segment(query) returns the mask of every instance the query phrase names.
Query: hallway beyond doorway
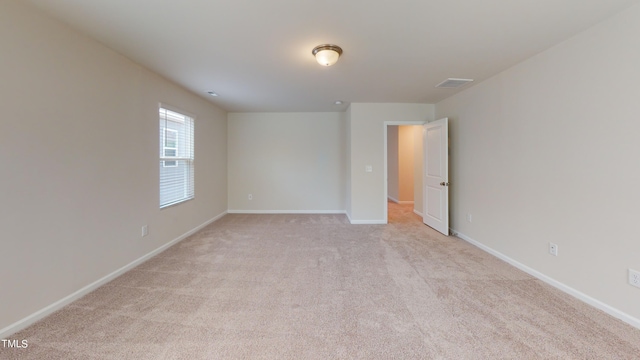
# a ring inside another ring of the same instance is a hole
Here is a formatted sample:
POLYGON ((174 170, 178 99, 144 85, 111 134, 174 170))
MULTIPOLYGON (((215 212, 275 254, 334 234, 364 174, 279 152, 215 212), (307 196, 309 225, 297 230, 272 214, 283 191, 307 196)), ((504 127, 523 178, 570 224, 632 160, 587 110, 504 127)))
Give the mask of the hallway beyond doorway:
POLYGON ((421 222, 422 221, 421 217, 414 212, 414 204, 399 204, 392 201, 387 201, 388 213, 388 223, 393 224, 399 224, 413 222, 417 220, 421 222))

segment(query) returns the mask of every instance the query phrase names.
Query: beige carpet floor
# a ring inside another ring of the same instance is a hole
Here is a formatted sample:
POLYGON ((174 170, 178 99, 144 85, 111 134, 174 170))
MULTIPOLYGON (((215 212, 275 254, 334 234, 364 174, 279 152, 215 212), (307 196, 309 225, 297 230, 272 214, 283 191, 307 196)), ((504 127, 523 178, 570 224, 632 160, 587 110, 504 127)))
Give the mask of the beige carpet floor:
POLYGON ((578 301, 455 237, 445 237, 424 226, 408 206, 390 205, 390 225, 349 225, 344 215, 228 215, 156 257, 38 323, 10 337, 28 340, 28 349, 0 350, 1 359, 634 359, 640 358, 640 331, 578 301))

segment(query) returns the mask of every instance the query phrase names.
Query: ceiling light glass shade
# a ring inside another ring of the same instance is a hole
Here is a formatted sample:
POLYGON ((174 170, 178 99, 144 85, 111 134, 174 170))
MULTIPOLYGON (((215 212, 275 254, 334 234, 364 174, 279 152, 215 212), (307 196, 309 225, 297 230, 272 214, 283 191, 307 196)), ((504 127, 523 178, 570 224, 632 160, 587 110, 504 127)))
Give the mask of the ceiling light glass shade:
POLYGON ((324 66, 330 66, 336 63, 339 58, 340 55, 335 51, 331 50, 320 50, 316 55, 316 59, 318 63, 324 66))
POLYGON ((312 53, 316 58, 317 62, 321 65, 326 66, 330 66, 336 63, 342 53, 342 49, 335 45, 326 44, 317 46, 313 49, 312 53))

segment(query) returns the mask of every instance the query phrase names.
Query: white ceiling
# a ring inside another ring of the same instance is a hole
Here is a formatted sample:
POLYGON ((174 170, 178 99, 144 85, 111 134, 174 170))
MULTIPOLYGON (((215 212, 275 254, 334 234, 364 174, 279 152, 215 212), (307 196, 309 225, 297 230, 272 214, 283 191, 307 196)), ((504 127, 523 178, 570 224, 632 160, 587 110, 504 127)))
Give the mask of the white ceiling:
POLYGON ((232 112, 271 111, 342 111, 352 102, 435 103, 461 90, 436 89, 435 85, 449 77, 474 78, 475 84, 547 48, 640 1, 630 0, 289 0, 27 0, 58 18, 139 63, 159 73, 232 112), (345 52, 336 65, 327 68, 317 64, 311 53, 315 45, 333 43, 342 47, 345 52), (206 91, 216 91, 220 97, 210 97, 206 91), (345 105, 334 105, 334 100, 343 100, 345 105))

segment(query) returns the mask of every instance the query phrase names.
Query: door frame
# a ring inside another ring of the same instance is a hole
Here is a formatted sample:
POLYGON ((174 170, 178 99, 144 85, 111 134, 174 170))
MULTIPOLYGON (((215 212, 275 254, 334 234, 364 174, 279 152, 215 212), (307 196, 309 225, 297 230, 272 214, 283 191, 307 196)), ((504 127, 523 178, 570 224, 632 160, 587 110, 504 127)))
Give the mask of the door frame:
POLYGON ((384 208, 384 220, 383 224, 388 224, 388 204, 387 206, 388 198, 388 157, 388 126, 412 126, 416 125, 420 126, 425 125, 429 121, 384 121, 384 167, 383 171, 384 181, 384 196, 383 200, 384 208))

